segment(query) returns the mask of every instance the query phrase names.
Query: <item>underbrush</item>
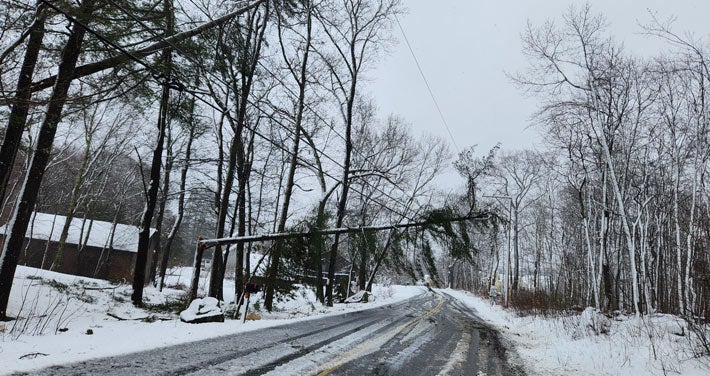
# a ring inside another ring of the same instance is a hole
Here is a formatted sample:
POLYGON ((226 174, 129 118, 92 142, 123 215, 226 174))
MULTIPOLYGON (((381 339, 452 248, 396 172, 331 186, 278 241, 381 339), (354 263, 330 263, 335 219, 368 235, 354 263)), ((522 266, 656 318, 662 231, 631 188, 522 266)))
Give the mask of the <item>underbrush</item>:
POLYGON ((129 320, 153 321, 173 318, 189 304, 187 294, 183 291, 172 289, 162 292, 149 287, 145 291, 143 308, 134 307, 131 301, 132 285, 58 273, 26 267, 19 267, 15 277, 16 281, 12 289, 9 310, 16 319, 0 325, 0 340, 16 340, 24 336, 38 336, 52 334, 61 334, 68 331, 91 334, 103 319, 124 321, 129 320))
MULTIPOLYGON (((694 339, 694 349, 696 357, 710 358, 710 324, 700 324, 692 321, 688 321, 687 323, 690 334, 694 339)), ((710 360, 707 362, 710 363, 710 360)))
POLYGON ((86 284, 69 285, 53 279, 47 279, 37 276, 30 276, 22 287, 22 297, 16 319, 6 324, 3 334, 9 335, 11 339, 17 339, 23 335, 42 335, 51 332, 55 334, 64 331, 75 314, 83 310, 86 304, 95 304, 95 298, 86 293, 86 284))
POLYGON ((190 293, 183 293, 178 295, 172 296, 166 296, 165 302, 158 303, 146 304, 145 307, 148 311, 155 313, 174 314, 178 314, 189 306, 190 302, 190 293))
POLYGON ((520 290, 516 291, 511 291, 511 295, 508 304, 521 316, 537 315, 544 316, 550 316, 576 314, 584 310, 580 307, 571 305, 563 299, 551 295, 542 291, 535 291, 520 290))
POLYGON ((608 371, 623 369, 633 372, 640 371, 650 374, 677 374, 686 372, 690 360, 697 360, 702 367, 710 368, 710 325, 690 322, 678 316, 658 313, 638 316, 621 312, 606 313, 591 307, 583 308, 553 297, 547 293, 520 290, 512 293, 507 303, 520 327, 536 327, 535 331, 549 338, 558 338, 547 345, 558 353, 560 365, 588 362, 604 373, 608 371), (577 360, 577 355, 568 353, 569 349, 597 348, 593 353, 580 350, 585 356, 577 360))

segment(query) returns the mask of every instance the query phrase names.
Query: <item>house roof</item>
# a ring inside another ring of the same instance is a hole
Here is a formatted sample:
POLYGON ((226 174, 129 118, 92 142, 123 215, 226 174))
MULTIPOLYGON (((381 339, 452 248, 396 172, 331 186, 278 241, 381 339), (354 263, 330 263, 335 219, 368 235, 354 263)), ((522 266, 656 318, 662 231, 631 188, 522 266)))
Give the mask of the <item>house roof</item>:
MULTIPOLYGON (((110 222, 79 218, 73 218, 70 225, 66 244, 79 244, 80 240, 88 246, 101 248, 109 246, 113 224, 110 222)), ((26 238, 54 241, 58 241, 63 227, 66 220, 66 216, 34 212, 26 233, 26 238)), ((116 224, 113 240, 113 249, 137 253, 139 227, 123 224, 116 224)), ((0 229, 0 234, 6 234, 7 225, 2 225, 0 229)), ((151 237, 157 230, 151 227, 150 233, 151 237)))

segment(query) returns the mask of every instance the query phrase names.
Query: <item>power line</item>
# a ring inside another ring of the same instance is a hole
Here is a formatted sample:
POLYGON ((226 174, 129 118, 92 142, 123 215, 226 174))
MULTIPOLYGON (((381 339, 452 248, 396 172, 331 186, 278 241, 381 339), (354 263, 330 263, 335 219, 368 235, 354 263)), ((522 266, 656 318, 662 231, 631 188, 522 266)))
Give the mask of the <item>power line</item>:
MULTIPOLYGON (((190 90, 181 82, 170 77, 167 77, 155 67, 143 61, 119 45, 109 40, 99 33, 67 13, 47 0, 40 0, 75 24, 81 27, 108 46, 122 53, 138 64, 145 67, 152 73, 154 78, 162 85, 166 85, 181 92, 186 92, 215 110, 222 113, 228 113, 228 111, 218 107, 200 97, 196 91, 190 90)), ((181 53, 192 62, 196 64, 207 74, 216 77, 213 73, 205 69, 203 64, 191 57, 171 42, 167 40, 153 31, 143 22, 139 20, 124 8, 119 6, 114 1, 108 0, 120 10, 137 22, 145 29, 164 41, 181 53)), ((299 159, 302 163, 311 168, 315 168, 312 164, 288 150, 273 140, 245 124, 245 128, 253 133, 289 155, 299 159)), ((368 199, 393 213, 398 215, 403 218, 411 220, 408 216, 373 198, 368 196, 363 192, 349 187, 353 192, 358 193, 363 197, 368 199)), ((401 204, 404 204, 388 194, 378 187, 365 180, 364 182, 390 199, 401 204)), ((343 169, 341 164, 327 154, 321 151, 321 155, 325 157, 343 169)), ((324 170, 323 174, 336 181, 341 181, 324 170)), ((259 111, 266 114, 259 106, 250 101, 250 104, 259 111)), ((282 128, 289 131, 293 131, 280 122, 276 121, 282 128)), ((330 127, 335 133, 342 137, 333 127, 330 127)), ((407 203, 405 207, 410 206, 407 203)))
POLYGON ((141 26, 148 32, 157 38, 161 40, 166 43, 174 49, 180 51, 180 48, 171 41, 167 39, 162 35, 158 33, 152 28, 140 19, 130 12, 124 7, 120 4, 113 0, 105 0, 109 3, 118 9, 127 16, 135 22, 141 26))
MULTIPOLYGON (((314 109, 308 103, 304 103, 306 108, 319 120, 324 124, 343 141, 347 140, 333 125, 328 122, 314 109)), ((280 83, 282 87, 291 93, 291 95, 296 95, 291 88, 287 85, 274 73, 266 66, 262 63, 259 63, 261 67, 280 83)), ((329 160, 336 164, 336 165, 342 168, 345 167, 327 154, 323 152, 322 154, 329 160)), ((360 149, 354 149, 352 150, 366 161, 367 157, 360 149)), ((280 123, 279 123, 283 128, 293 134, 296 132, 280 123)), ((389 198, 402 204, 402 203, 388 195, 389 198)), ((395 186, 397 188, 403 193, 405 193, 405 191, 399 187, 395 186)), ((373 187, 370 183, 366 181, 367 184, 373 187)), ((383 194, 385 192, 379 191, 383 194)))
POLYGON ((458 147, 446 120, 427 79, 425 75, 418 59, 401 24, 398 18, 395 13, 395 19, 398 26, 404 38, 406 44, 417 67, 421 77, 423 80, 430 96, 436 108, 444 126, 454 146, 459 153, 461 151, 458 147))
MULTIPOLYGON (((304 103, 306 109, 325 125, 342 140, 346 141, 345 137, 317 111, 311 107, 310 103, 304 103)), ((295 96, 297 94, 288 85, 284 83, 280 76, 273 72, 269 67, 262 63, 258 62, 261 67, 281 84, 283 88, 291 94, 295 96)), ((398 199, 396 199, 384 192, 377 186, 372 185, 369 181, 364 181, 367 185, 375 189, 392 200, 406 207, 410 205, 402 202, 398 199)), ((331 161, 343 169, 343 165, 336 161, 326 153, 322 152, 325 158, 331 161)), ((353 152, 367 160, 367 156, 359 149, 353 149, 353 152)), ((405 190, 395 184, 396 189, 405 194, 406 194, 405 190)), ((282 125, 283 128, 292 133, 296 133, 290 128, 282 125)))
MULTIPOLYGON (((366 180, 362 180, 365 184, 382 194, 389 199, 402 205, 408 207, 409 205, 402 202, 398 199, 385 192, 378 186, 366 180)), ((303 159, 289 150, 280 145, 275 143, 272 139, 263 136, 254 130, 245 125, 245 127, 261 137, 272 143, 280 149, 284 151, 291 156, 295 156, 303 161, 303 159)), ((412 220, 412 219, 401 213, 394 211, 388 206, 374 199, 370 198, 374 202, 396 214, 400 215, 404 218, 412 220)), ((321 155, 339 167, 344 169, 344 166, 325 152, 321 151, 321 155)), ((270 118, 285 130, 295 136, 295 131, 273 118, 270 118)), ((249 100, 250 104, 259 111, 268 116, 268 114, 261 107, 249 100)), ((360 196, 367 199, 368 197, 365 193, 354 189, 350 185, 349 189, 360 194, 360 196)), ((324 171, 324 174, 336 181, 340 181, 341 180, 324 171)), ((305 162, 303 163, 312 168, 316 168, 311 164, 305 162)), ((329 126, 330 129, 337 133, 334 128, 329 126)), ((404 192, 400 187, 400 191, 404 192)))
MULTIPOLYGON (((268 142, 273 146, 291 156, 293 156, 299 160, 303 164, 311 168, 316 169, 311 162, 292 152, 272 139, 264 135, 256 129, 245 124, 244 127, 260 138, 268 142)), ((349 189, 363 197, 368 199, 386 209, 392 213, 396 214, 405 219, 414 220, 407 215, 392 208, 391 205, 387 205, 378 200, 368 196, 363 192, 350 187, 349 189)), ((215 110, 221 112, 225 112, 223 110, 201 97, 195 92, 188 89, 186 92, 192 95, 199 100, 215 110)), ((365 180, 365 182, 373 188, 377 190, 388 198, 401 204, 403 203, 389 195, 378 187, 373 185, 365 180)), ((324 175, 336 181, 340 181, 340 179, 323 170, 324 175)), ((342 168, 343 166, 326 154, 324 153, 320 153, 331 161, 342 168)), ((287 127, 272 118, 275 122, 285 129, 289 129, 287 127)), ((257 106, 253 106, 265 114, 267 113, 257 106)))
MULTIPOLYGON (((107 0, 113 5, 140 25, 147 31, 155 36, 156 38, 161 39, 190 61, 198 66, 205 73, 220 81, 223 80, 209 70, 205 69, 203 62, 196 60, 177 46, 158 33, 153 30, 141 20, 136 17, 123 7, 112 0, 107 0)), ((314 114, 338 136, 345 141, 345 137, 341 134, 331 125, 306 103, 306 106, 312 114, 314 114)), ((294 95, 293 91, 287 85, 283 83, 281 79, 260 61, 256 62, 263 68, 274 78, 278 80, 287 91, 294 95)), ((366 184, 383 194, 390 199, 405 206, 410 206, 401 202, 383 191, 378 187, 373 185, 365 179, 364 181, 366 184)), ((320 152, 324 157, 334 163, 342 169, 344 166, 324 152, 320 152)), ((280 122, 276 122, 284 129, 291 132, 295 137, 295 132, 280 122)), ((266 114, 259 106, 250 101, 252 106, 263 113, 266 114)), ((354 151, 364 157, 359 149, 354 151)), ((364 192, 358 192, 361 196, 365 197, 364 192)), ((260 135, 261 138, 267 139, 271 142, 272 140, 260 135)), ((328 175, 336 181, 340 180, 328 175)), ((402 188, 396 187, 403 192, 402 188)), ((218 109, 221 113, 224 110, 218 109)), ((250 130, 256 134, 255 130, 250 130)), ((290 151, 286 151, 291 155, 290 151)))

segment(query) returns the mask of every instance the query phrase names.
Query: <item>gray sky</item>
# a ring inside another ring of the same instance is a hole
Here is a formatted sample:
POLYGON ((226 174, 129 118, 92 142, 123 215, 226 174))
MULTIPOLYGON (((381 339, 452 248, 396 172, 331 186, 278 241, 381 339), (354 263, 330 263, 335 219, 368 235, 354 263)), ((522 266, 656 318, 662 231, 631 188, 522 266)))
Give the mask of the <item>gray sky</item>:
MULTIPOLYGON (((572 3, 583 7, 584 1, 562 0, 517 0, 495 1, 473 0, 402 0, 410 12, 399 18, 446 119, 458 149, 477 144, 477 154, 484 154, 497 142, 501 142, 505 150, 531 148, 540 138, 535 129, 526 129, 531 115, 536 107, 536 99, 527 97, 506 77, 505 72, 515 73, 524 69, 526 62, 521 52, 520 35, 529 19, 536 26, 548 19, 560 19, 572 3)), ((399 41, 368 75, 371 80, 367 89, 377 102, 382 116, 392 113, 400 115, 410 122, 416 133, 427 132, 451 140, 428 93, 400 31, 395 24, 394 35, 399 41)), ((705 38, 710 32, 707 16, 710 12, 710 0, 596 0, 591 2, 592 11, 606 16, 615 39, 624 43, 628 52, 652 55, 669 47, 640 34, 639 24, 649 22, 649 10, 657 12, 661 20, 676 15, 675 30, 690 31, 705 38)))

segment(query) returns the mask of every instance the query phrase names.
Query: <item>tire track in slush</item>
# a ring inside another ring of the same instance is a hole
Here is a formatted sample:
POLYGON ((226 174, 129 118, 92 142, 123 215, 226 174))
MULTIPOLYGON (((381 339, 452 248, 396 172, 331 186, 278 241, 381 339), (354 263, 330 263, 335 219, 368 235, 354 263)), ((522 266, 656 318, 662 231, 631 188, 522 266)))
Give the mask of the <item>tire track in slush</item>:
POLYGON ((410 329, 426 318, 430 317, 440 310, 444 302, 444 298, 439 294, 437 305, 433 308, 417 318, 402 326, 394 329, 369 340, 344 353, 332 360, 315 369, 318 376, 325 376, 331 373, 350 361, 371 353, 385 344, 398 334, 410 329))
MULTIPOLYGON (((294 336, 288 337, 261 347, 248 349, 236 354, 227 354, 211 361, 207 364, 192 365, 176 371, 165 374, 167 376, 191 374, 198 375, 208 375, 212 369, 217 374, 234 368, 227 363, 237 364, 240 358, 268 350, 280 345, 288 344, 299 351, 288 351, 287 355, 276 357, 256 366, 239 370, 239 374, 250 375, 262 375, 285 363, 309 353, 328 344, 346 337, 384 320, 380 317, 358 317, 345 322, 336 323, 325 328, 319 328, 294 336), (310 345, 294 345, 295 341, 312 337, 322 337, 324 332, 335 330, 336 334, 310 345), (365 323, 348 330, 340 331, 349 324, 366 320, 365 323)), ((412 300, 417 301, 424 298, 420 295, 411 299, 370 310, 375 313, 395 311, 408 307, 412 300)), ((354 312, 345 315, 359 314, 362 312, 354 312)), ((385 320, 392 318, 386 317, 385 320)))
MULTIPOLYGON (((420 317, 408 333, 399 333, 384 344, 379 344, 377 349, 353 358, 331 370, 334 374, 351 375, 371 374, 376 375, 473 375, 477 376, 500 375, 525 375, 521 367, 508 364, 507 349, 503 348, 497 332, 485 324, 472 309, 443 291, 439 296, 439 304, 445 299, 442 306, 425 320, 420 317)), ((352 351, 341 356, 348 356, 352 351)))

